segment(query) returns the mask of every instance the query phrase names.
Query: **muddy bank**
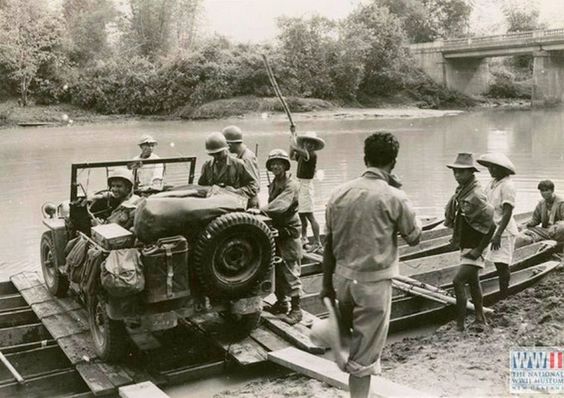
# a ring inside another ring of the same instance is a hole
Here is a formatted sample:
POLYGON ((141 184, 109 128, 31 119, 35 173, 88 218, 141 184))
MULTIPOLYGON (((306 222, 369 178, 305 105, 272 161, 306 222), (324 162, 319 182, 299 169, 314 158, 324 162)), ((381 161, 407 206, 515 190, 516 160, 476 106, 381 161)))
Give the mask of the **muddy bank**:
MULTIPOLYGON (((505 397, 510 395, 508 382, 509 368, 509 352, 511 348, 519 346, 564 346, 564 270, 561 266, 537 285, 493 306, 495 312, 489 318, 489 326, 483 331, 470 327, 463 333, 456 331, 454 321, 442 326, 433 334, 427 337, 407 338, 386 347, 382 358, 383 376, 395 382, 443 397, 505 397)), ((216 398, 236 396, 249 397, 348 397, 348 393, 309 378, 293 374, 285 377, 252 382, 240 389, 227 391, 215 395, 216 398)), ((474 320, 470 315, 469 324, 474 320)))

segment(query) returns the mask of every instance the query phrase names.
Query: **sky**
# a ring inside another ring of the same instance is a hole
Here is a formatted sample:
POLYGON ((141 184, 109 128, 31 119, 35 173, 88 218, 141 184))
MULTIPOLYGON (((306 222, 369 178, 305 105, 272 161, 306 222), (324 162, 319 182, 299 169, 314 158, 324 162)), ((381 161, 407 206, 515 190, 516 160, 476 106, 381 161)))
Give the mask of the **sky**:
MULTIPOLYGON (((343 18, 358 4, 365 0, 204 0, 203 25, 207 27, 208 32, 216 32, 235 41, 257 43, 269 41, 275 38, 277 33, 276 18, 281 16, 300 17, 306 17, 318 14, 333 19, 343 18)), ((564 0, 473 0, 475 10, 470 22, 475 32, 482 34, 500 33, 504 31, 503 20, 500 5, 507 1, 516 6, 523 4, 537 4, 540 12, 540 21, 546 23, 551 28, 564 27, 564 0)))

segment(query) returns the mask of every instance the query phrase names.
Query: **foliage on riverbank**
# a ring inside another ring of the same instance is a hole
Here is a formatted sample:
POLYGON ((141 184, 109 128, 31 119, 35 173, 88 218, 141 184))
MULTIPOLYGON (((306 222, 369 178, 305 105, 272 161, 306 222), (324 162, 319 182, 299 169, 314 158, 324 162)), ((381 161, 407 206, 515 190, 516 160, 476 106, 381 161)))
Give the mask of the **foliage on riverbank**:
MULTIPOLYGON (((149 49, 135 41, 135 13, 126 18, 129 24, 116 26, 122 34, 113 48, 107 41, 107 32, 99 30, 115 17, 108 2, 97 4, 88 0, 82 6, 63 1, 63 11, 67 19, 50 18, 50 26, 31 32, 38 35, 49 34, 53 44, 38 50, 29 66, 10 63, 8 55, 27 50, 25 46, 19 49, 10 44, 0 52, 0 71, 5 71, 9 79, 0 83, 0 95, 27 98, 28 91, 36 104, 68 103, 102 114, 175 115, 198 118, 221 117, 278 108, 266 99, 256 103, 255 98, 273 97, 273 92, 260 54, 267 54, 282 91, 289 98, 294 111, 304 111, 339 104, 367 106, 399 95, 421 107, 432 108, 473 105, 471 100, 436 84, 414 66, 406 47, 407 37, 404 18, 378 0, 361 4, 342 20, 335 21, 319 16, 308 18, 281 18, 279 22, 280 34, 275 42, 262 45, 235 44, 222 37, 209 38, 175 52, 165 51, 156 43, 149 49), (24 96, 21 83, 22 76, 18 68, 26 71, 24 96), (83 19, 92 14, 101 20, 92 21, 83 19)), ((14 36, 25 38, 31 34, 25 24, 12 31, 7 17, 13 15, 25 19, 30 15, 48 17, 48 11, 39 5, 20 7, 21 0, 9 0, 4 8, 0 7, 0 19, 14 36)), ((152 3, 138 0, 130 5, 136 7, 162 7, 159 1, 152 3)))

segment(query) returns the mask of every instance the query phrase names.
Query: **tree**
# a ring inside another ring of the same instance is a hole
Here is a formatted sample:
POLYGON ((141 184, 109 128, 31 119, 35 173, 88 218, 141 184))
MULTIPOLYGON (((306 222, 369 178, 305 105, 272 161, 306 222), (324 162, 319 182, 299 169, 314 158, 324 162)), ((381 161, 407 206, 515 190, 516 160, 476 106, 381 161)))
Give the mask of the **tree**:
POLYGON ((108 0, 64 0, 63 5, 63 13, 64 19, 72 46, 69 52, 71 60, 83 65, 89 62, 93 62, 98 55, 107 53, 108 49, 108 38, 107 27, 115 18, 117 14, 112 3, 108 0))
POLYGON ((24 0, 6 0, 6 5, 0 11, 0 62, 10 71, 9 77, 18 83, 21 101, 24 106, 27 104, 30 85, 34 82, 38 71, 42 64, 49 62, 62 55, 60 51, 63 33, 62 24, 59 19, 49 14, 43 3, 24 0))
POLYGON ((391 13, 400 18, 403 27, 410 42, 426 42, 453 37, 459 36, 465 33, 472 8, 468 0, 377 0, 378 4, 387 8, 391 13))
POLYGON ((520 4, 513 1, 506 1, 503 6, 502 9, 504 15, 507 23, 507 32, 518 32, 529 31, 544 28, 539 22, 539 11, 537 7, 531 4, 520 4))
POLYGON ((315 16, 310 19, 281 17, 277 20, 280 33, 278 37, 279 51, 286 78, 283 83, 291 92, 308 97, 327 98, 334 97, 335 91, 331 76, 331 61, 334 57, 336 30, 336 24, 328 19, 320 16, 315 16))
POLYGON ((174 50, 178 49, 185 50, 193 46, 197 30, 197 17, 201 11, 202 5, 202 0, 129 0, 130 10, 129 14, 126 18, 125 37, 126 50, 133 50, 137 54, 152 59, 170 54, 174 50))
POLYGON ((379 6, 375 0, 371 4, 358 6, 346 19, 346 23, 350 30, 349 36, 353 36, 364 43, 367 47, 358 54, 358 60, 364 67, 364 76, 358 90, 369 96, 387 94, 401 86, 402 76, 402 68, 409 55, 404 45, 406 37, 400 20, 385 7, 379 6))

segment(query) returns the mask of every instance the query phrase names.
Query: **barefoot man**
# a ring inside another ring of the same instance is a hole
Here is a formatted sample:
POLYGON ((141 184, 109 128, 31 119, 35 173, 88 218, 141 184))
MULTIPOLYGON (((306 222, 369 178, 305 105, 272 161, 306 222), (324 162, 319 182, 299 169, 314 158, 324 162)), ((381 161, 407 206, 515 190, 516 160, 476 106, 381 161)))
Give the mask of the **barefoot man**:
POLYGON ((495 230, 495 226, 493 222, 493 207, 488 204, 487 198, 474 174, 479 171, 476 167, 471 153, 459 153, 454 163, 446 165, 453 170, 454 177, 458 184, 454 194, 446 205, 445 214, 445 225, 453 229, 453 234, 451 242, 454 246, 460 248, 460 267, 453 281, 455 290, 457 305, 457 329, 463 331, 465 327, 466 308, 467 304, 465 286, 467 282, 475 308, 476 323, 486 324, 483 308, 482 292, 478 274, 485 264, 483 254, 495 230))

